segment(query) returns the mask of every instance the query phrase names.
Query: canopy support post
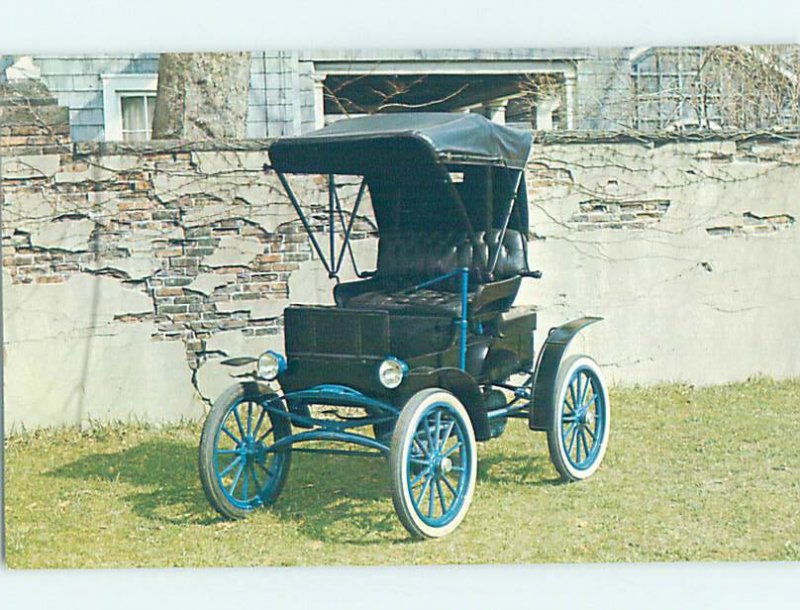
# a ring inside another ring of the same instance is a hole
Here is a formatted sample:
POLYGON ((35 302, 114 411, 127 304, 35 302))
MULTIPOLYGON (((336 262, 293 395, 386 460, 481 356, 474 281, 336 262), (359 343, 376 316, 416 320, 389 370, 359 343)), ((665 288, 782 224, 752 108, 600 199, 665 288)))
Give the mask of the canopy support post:
POLYGON ((489 231, 493 228, 494 220, 494 178, 494 167, 490 166, 487 166, 483 169, 485 173, 485 191, 484 195, 486 203, 485 212, 485 230, 489 231))
MULTIPOLYGON (((328 195, 329 203, 328 217, 329 223, 329 239, 330 261, 332 267, 336 258, 335 254, 334 211, 334 203, 336 196, 336 187, 334 174, 328 174, 328 195)), ((333 268, 329 270, 329 279, 336 276, 335 270, 333 268)))

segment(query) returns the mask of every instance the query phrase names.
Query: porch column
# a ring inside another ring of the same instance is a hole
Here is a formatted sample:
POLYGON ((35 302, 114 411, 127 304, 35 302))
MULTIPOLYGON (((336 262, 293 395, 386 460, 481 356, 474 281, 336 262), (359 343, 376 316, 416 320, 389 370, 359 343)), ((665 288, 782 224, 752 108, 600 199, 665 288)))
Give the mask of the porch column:
POLYGON ((508 99, 504 100, 497 100, 489 102, 483 104, 484 115, 492 121, 499 124, 505 124, 506 120, 506 111, 508 103, 508 99))
POLYGON ((554 111, 559 108, 561 104, 561 100, 556 97, 551 98, 544 98, 536 102, 535 110, 536 116, 536 130, 548 131, 553 130, 553 123, 552 116, 554 111))
POLYGON ((566 73, 565 78, 566 116, 566 129, 570 130, 575 129, 577 108, 577 78, 575 74, 566 73))

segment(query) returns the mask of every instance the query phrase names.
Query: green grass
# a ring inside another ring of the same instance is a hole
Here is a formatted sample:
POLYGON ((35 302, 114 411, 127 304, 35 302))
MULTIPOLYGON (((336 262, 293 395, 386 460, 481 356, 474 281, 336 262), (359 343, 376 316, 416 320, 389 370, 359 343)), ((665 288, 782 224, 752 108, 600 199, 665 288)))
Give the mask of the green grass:
POLYGON ((276 505, 241 522, 221 521, 206 502, 196 472, 199 424, 187 424, 165 428, 128 425, 27 433, 5 439, 6 557, 10 568, 73 568, 77 567, 471 563, 722 560, 799 560, 800 552, 800 454, 797 449, 800 426, 800 380, 779 383, 761 379, 750 383, 697 389, 677 385, 612 390, 612 437, 604 465, 592 479, 578 484, 560 484, 549 461, 544 434, 529 432, 523 421, 512 421, 504 437, 479 446, 478 484, 473 504, 462 526, 451 536, 440 541, 411 542, 393 512, 386 462, 376 459, 296 455, 286 488, 276 505))

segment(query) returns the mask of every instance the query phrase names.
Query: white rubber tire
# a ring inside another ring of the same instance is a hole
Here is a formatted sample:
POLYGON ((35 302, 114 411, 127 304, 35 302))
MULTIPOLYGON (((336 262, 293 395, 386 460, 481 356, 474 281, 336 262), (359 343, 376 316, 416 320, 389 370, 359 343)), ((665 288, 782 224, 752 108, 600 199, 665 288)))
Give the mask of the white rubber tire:
POLYGON ((476 483, 477 463, 477 446, 471 422, 467 411, 457 398, 449 392, 438 388, 431 388, 420 391, 410 398, 402 410, 393 433, 389 459, 392 482, 392 494, 394 506, 400 520, 412 536, 419 538, 438 538, 446 536, 455 530, 464 519, 471 503, 476 483), (428 411, 430 407, 438 403, 446 403, 463 423, 464 441, 467 445, 469 470, 461 502, 454 517, 441 526, 433 526, 425 522, 417 511, 412 500, 408 483, 408 471, 409 453, 421 419, 428 411))
MULTIPOLYGON (((201 483, 206 496, 212 507, 223 516, 229 519, 244 519, 255 507, 246 508, 235 505, 221 487, 217 475, 214 457, 220 429, 230 412, 231 405, 237 405, 243 401, 259 402, 265 398, 275 396, 270 388, 264 384, 255 382, 238 383, 226 389, 214 403, 204 422, 199 445, 199 459, 198 464, 201 483)), ((262 505, 267 506, 275 501, 281 493, 287 478, 291 462, 291 449, 284 450, 279 471, 271 493, 262 505)), ((275 429, 274 437, 279 438, 291 434, 291 427, 288 419, 274 417, 270 415, 268 419, 275 429)))
POLYGON ((595 473, 601 464, 607 448, 611 424, 611 411, 607 388, 601 370, 595 361, 587 355, 579 354, 568 358, 563 361, 559 369, 555 394, 556 399, 551 407, 552 411, 552 424, 547 434, 548 444, 551 460, 563 480, 570 481, 577 481, 587 479, 595 473), (567 455, 567 450, 564 445, 563 432, 562 409, 574 374, 580 369, 585 370, 595 377, 599 384, 599 397, 603 400, 604 410, 604 424, 601 432, 598 451, 590 465, 584 468, 577 468, 567 455))

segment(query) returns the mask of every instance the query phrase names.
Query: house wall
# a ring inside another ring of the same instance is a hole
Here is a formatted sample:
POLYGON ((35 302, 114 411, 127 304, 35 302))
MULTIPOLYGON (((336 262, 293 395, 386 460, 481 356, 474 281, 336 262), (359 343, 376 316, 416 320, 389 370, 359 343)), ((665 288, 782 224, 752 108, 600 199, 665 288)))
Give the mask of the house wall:
MULTIPOLYGON (((248 138, 280 137, 309 131, 315 128, 314 72, 324 72, 327 65, 348 66, 357 72, 367 66, 395 64, 419 66, 420 71, 444 69, 456 62, 487 66, 494 64, 518 65, 521 73, 531 69, 533 61, 544 67, 551 62, 574 67, 576 78, 575 129, 616 129, 630 119, 630 66, 628 48, 600 49, 575 48, 553 49, 518 49, 337 50, 319 51, 277 50, 252 52, 247 133, 248 138)), ((73 141, 105 141, 102 74, 129 74, 158 73, 158 53, 117 55, 37 55, 32 59, 41 70, 41 79, 61 105, 69 108, 73 141)), ((13 60, 13 56, 0 56, 0 77, 13 60)))
POLYGON ((57 55, 35 56, 33 61, 41 70, 41 78, 59 104, 70 108, 70 121, 73 141, 105 140, 104 124, 103 89, 101 74, 124 74, 157 73, 158 54, 129 54, 125 55, 81 55, 65 56, 57 55))
POLYGON ((602 131, 620 131, 630 126, 634 104, 631 75, 630 49, 626 48, 595 49, 583 60, 576 63, 577 118, 576 128, 581 130, 602 131))
MULTIPOLYGON (((155 421, 202 416, 205 405, 231 380, 220 358, 282 348, 281 310, 288 303, 331 302, 331 283, 312 251, 275 177, 262 172, 269 141, 252 140, 226 145, 167 142, 135 146, 83 143, 44 153, 6 149, 0 159, 3 194, 3 295, 5 414, 6 432, 25 427, 84 423, 90 419, 137 418, 155 421)), ((540 318, 539 346, 548 328, 584 314, 602 315, 606 320, 586 330, 574 345, 598 358, 611 383, 723 383, 762 374, 780 378, 800 376, 800 356, 794 320, 800 300, 800 255, 795 188, 800 179, 800 138, 713 139, 698 141, 617 140, 593 134, 542 135, 531 160, 528 182, 531 220, 530 265, 545 272, 542 280, 526 280, 516 304, 538 306, 540 318)), ((372 268, 376 243, 366 222, 359 223, 355 251, 363 269, 372 268)), ((321 178, 292 179, 302 201, 324 204, 321 178)))
POLYGON ((313 63, 302 59, 299 51, 266 51, 252 53, 250 93, 250 104, 247 121, 247 136, 253 138, 275 137, 297 134, 313 130, 315 126, 314 87, 312 76, 314 69, 313 63))

